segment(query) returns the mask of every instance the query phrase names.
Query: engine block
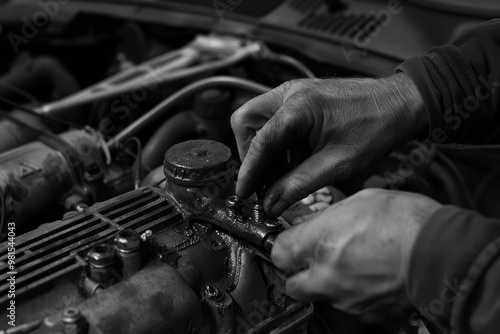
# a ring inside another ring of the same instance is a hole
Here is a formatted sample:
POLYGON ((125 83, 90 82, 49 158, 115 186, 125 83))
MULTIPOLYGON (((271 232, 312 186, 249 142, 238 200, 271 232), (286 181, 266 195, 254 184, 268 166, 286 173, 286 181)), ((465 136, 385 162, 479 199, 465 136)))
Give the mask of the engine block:
MULTIPOLYGON (((228 205, 225 197, 234 187, 234 178, 227 166, 232 166, 230 158, 221 143, 202 141, 191 141, 177 145, 167 152, 165 166, 167 178, 166 187, 147 187, 138 189, 93 206, 64 220, 45 225, 16 239, 16 262, 15 287, 16 329, 23 326, 34 333, 306 333, 305 321, 312 315, 312 305, 296 302, 285 295, 285 276, 270 263, 269 252, 274 237, 282 227, 276 220, 256 221, 246 205, 239 213, 228 205), (214 185, 222 185, 223 191, 205 191, 214 185)), ((9 317, 9 271, 6 255, 1 257, 1 286, 2 317, 9 317)), ((1 246, 1 254, 6 254, 7 243, 1 246)))

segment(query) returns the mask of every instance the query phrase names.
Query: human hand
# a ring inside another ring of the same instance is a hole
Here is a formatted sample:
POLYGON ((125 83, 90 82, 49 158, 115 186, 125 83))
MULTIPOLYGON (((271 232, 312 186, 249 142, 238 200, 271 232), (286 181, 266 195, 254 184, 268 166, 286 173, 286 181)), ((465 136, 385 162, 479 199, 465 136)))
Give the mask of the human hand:
POLYGON ((292 227, 281 233, 275 241, 272 251, 272 260, 279 269, 295 273, 287 279, 287 293, 293 298, 304 301, 329 300, 334 307, 352 314, 361 316, 364 321, 375 322, 387 317, 399 316, 410 306, 405 287, 413 245, 420 230, 430 217, 442 205, 429 198, 418 194, 375 189, 368 189, 360 192, 347 199, 337 203, 310 221, 292 227))
POLYGON ((297 166, 270 187, 264 200, 264 207, 269 215, 278 216, 291 205, 318 189, 346 178, 373 163, 398 146, 413 138, 426 128, 427 122, 423 102, 411 79, 401 72, 390 77, 378 79, 306 79, 287 82, 275 89, 251 100, 233 114, 231 121, 242 162, 236 191, 241 198, 248 198, 273 167, 273 159, 291 149, 294 157, 299 157, 297 166))

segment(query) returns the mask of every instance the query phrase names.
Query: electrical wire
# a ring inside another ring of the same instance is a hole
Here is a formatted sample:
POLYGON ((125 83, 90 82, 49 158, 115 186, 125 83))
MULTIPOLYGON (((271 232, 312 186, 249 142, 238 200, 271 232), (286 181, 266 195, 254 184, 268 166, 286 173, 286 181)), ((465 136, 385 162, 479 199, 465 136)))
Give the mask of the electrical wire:
MULTIPOLYGON (((135 156, 132 156, 136 159, 135 160, 133 168, 134 174, 133 172, 134 184, 134 189, 138 189, 141 181, 142 171, 142 145, 140 141, 137 137, 131 137, 124 143, 124 147, 127 147, 130 143, 134 143, 136 147, 137 152, 135 156)), ((125 152, 131 155, 127 150, 125 150, 125 152)))
POLYGON ((160 117, 165 117, 168 111, 170 110, 181 101, 200 91, 215 87, 226 86, 250 91, 258 94, 262 94, 272 89, 271 88, 253 81, 235 77, 225 76, 210 77, 212 78, 203 79, 186 86, 175 93, 156 106, 127 127, 107 142, 108 147, 114 147, 119 143, 137 134, 151 124, 160 117))
MULTIPOLYGON (((161 84, 169 83, 209 73, 226 68, 230 67, 257 53, 259 50, 254 44, 243 47, 230 56, 207 63, 202 64, 169 72, 159 74, 154 77, 156 83, 161 84)), ((133 82, 116 85, 101 90, 91 91, 86 90, 69 96, 61 100, 44 105, 39 108, 39 113, 52 113, 70 107, 72 107, 113 97, 125 92, 131 91, 144 84, 143 82, 138 83, 136 78, 133 82)), ((161 71, 160 67, 157 71, 161 71)))
POLYGON ((467 151, 488 150, 500 150, 500 144, 475 145, 469 144, 440 144, 436 146, 440 149, 445 150, 467 151))
POLYGON ((1 210, 0 219, 0 242, 2 242, 3 238, 3 232, 5 227, 6 215, 6 199, 5 194, 1 187, 0 188, 0 206, 1 210))
POLYGON ((316 78, 315 74, 306 66, 298 60, 297 59, 290 56, 284 54, 272 53, 269 55, 267 55, 263 58, 267 58, 272 61, 287 65, 295 69, 306 77, 309 78, 316 78))

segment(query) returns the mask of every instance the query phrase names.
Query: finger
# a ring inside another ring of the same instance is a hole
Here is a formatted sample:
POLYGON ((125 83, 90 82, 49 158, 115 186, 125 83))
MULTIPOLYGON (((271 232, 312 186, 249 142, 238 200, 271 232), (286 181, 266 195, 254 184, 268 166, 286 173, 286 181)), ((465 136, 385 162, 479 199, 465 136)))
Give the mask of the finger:
POLYGON ((328 266, 319 265, 300 272, 288 278, 286 284, 286 291, 287 295, 294 299, 299 301, 310 302, 327 299, 331 301, 332 296, 335 295, 335 275, 328 266))
MULTIPOLYGON (((323 262, 327 261, 336 249, 337 237, 334 233, 325 234, 324 224, 332 224, 324 215, 319 215, 314 217, 311 221, 296 225, 286 230, 279 234, 274 243, 271 255, 274 265, 285 272, 296 272, 323 262)), ((330 211, 329 216, 333 216, 330 211)))
POLYGON ((270 216, 277 217, 282 214, 285 210, 298 201, 306 197, 315 191, 325 186, 338 182, 354 172, 354 166, 351 162, 345 151, 338 148, 326 148, 313 155, 292 170, 281 178, 271 186, 266 195, 264 202, 264 206, 266 211, 270 216))
POLYGON ((231 117, 231 126, 235 135, 239 154, 241 161, 243 161, 247 152, 251 141, 255 135, 256 131, 260 130, 265 124, 279 109, 283 103, 283 89, 281 86, 266 93, 256 97, 246 103, 236 111, 235 111, 231 117))
POLYGON ((254 191, 256 186, 266 173, 270 173, 271 166, 277 155, 284 153, 297 140, 304 138, 307 134, 309 130, 307 119, 307 115, 294 107, 284 104, 278 111, 262 128, 253 139, 244 159, 239 173, 237 189, 238 196, 245 198, 249 197, 254 191))

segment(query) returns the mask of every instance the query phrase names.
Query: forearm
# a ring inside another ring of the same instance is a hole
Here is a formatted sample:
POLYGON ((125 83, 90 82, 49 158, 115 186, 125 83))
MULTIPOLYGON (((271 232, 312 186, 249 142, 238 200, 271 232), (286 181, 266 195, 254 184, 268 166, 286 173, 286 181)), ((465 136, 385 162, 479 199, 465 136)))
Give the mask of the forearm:
POLYGON ((409 295, 413 303, 429 322, 430 326, 438 329, 443 333, 474 334, 496 332, 500 324, 500 304, 497 299, 500 294, 500 230, 500 221, 485 218, 477 213, 448 206, 435 213, 421 231, 413 248, 413 253, 408 274, 407 286, 409 295))
POLYGON ((458 142, 479 143, 490 142, 499 137, 500 107, 500 63, 498 59, 500 55, 500 20, 493 20, 470 31, 450 45, 433 48, 427 55, 410 59, 398 67, 397 71, 403 72, 409 75, 413 80, 424 100, 429 122, 429 136, 432 141, 437 143, 450 142, 458 142))

